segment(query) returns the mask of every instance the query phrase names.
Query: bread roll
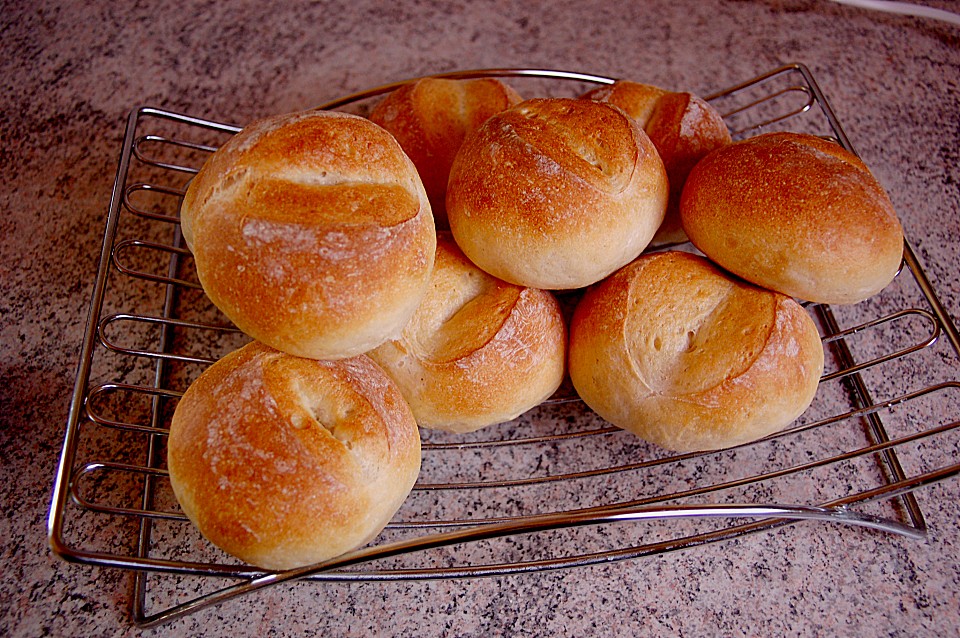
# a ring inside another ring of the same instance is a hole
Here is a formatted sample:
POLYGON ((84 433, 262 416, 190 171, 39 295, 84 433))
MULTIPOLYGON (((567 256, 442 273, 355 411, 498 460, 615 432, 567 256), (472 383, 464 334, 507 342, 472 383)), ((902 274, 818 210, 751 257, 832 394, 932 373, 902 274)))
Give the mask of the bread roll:
POLYGON ((581 98, 613 104, 620 108, 637 121, 641 127, 645 127, 651 116, 659 99, 671 92, 665 89, 652 85, 629 81, 620 80, 611 84, 599 86, 583 94, 581 98))
POLYGON ((651 242, 652 245, 678 244, 687 240, 679 219, 679 202, 686 179, 695 164, 712 150, 733 142, 730 133, 720 114, 706 101, 688 92, 673 92, 648 85, 627 81, 619 81, 614 84, 592 90, 582 97, 615 104, 636 119, 650 138, 664 163, 670 186, 670 196, 664 221, 651 242))
POLYGON ((168 442, 168 467, 173 490, 186 515, 210 541, 232 555, 264 569, 288 569, 323 561, 359 547, 374 538, 394 515, 414 485, 420 468, 420 438, 413 416, 393 382, 366 356, 331 362, 304 359, 281 353, 255 341, 210 366, 188 389, 175 409, 168 442))
POLYGON ((701 161, 690 174, 681 202, 681 220, 691 240, 702 252, 723 267, 752 282, 804 300, 838 304, 855 303, 876 294, 896 276, 902 260, 903 232, 889 197, 861 160, 835 143, 811 135, 791 133, 767 133, 720 149, 701 161))
POLYGON ((554 98, 529 100, 491 117, 464 142, 451 170, 447 196, 447 211, 452 233, 465 254, 478 266, 497 277, 522 286, 557 290, 583 287, 597 281, 635 258, 648 244, 664 216, 668 187, 663 165, 650 140, 633 119, 614 106, 587 100, 554 98))
POLYGON ((465 80, 425 78, 396 89, 377 105, 370 115, 370 119, 393 134, 417 168, 426 190, 438 228, 446 228, 445 198, 449 173, 455 155, 466 136, 492 115, 520 102, 522 98, 511 88, 496 78, 485 78, 465 80))
POLYGON ((564 378, 566 353, 566 326, 557 300, 547 291, 514 285, 495 278, 476 267, 464 256, 448 233, 439 233, 436 260, 430 287, 419 308, 398 339, 389 341, 369 353, 395 381, 409 402, 419 426, 456 432, 467 432, 510 420, 540 403, 555 392, 564 378))
POLYGON ((816 326, 804 309, 790 298, 731 277, 703 257, 679 251, 647 254, 587 291, 576 310, 570 326, 569 372, 574 386, 584 402, 606 420, 666 449, 682 452, 718 449, 746 443, 782 429, 807 409, 816 392, 823 368, 824 354, 816 326))
POLYGON ((398 332, 414 312, 430 276, 435 248, 435 229, 427 197, 413 165, 390 134, 362 117, 333 112, 313 111, 273 117, 248 126, 211 156, 190 184, 181 206, 181 222, 185 239, 193 253, 200 281, 208 297, 244 332, 280 350, 303 357, 333 359, 347 357, 367 351, 398 332))

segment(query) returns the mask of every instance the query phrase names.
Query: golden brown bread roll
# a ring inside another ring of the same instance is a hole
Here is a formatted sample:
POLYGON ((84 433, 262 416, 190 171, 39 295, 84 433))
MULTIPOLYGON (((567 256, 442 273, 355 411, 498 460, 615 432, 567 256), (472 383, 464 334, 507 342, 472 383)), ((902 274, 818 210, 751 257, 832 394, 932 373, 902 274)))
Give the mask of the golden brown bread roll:
POLYGON ((650 140, 632 118, 613 106, 588 100, 553 98, 528 100, 491 117, 464 141, 451 170, 447 196, 447 211, 451 230, 462 251, 479 267, 501 279, 523 286, 547 289, 574 289, 594 283, 641 254, 664 217, 668 187, 663 165, 650 140))
POLYGON ((420 438, 413 416, 393 382, 366 356, 330 362, 293 357, 254 341, 209 367, 192 383, 176 407, 168 442, 168 466, 174 493, 187 516, 212 543, 246 562, 267 569, 288 569, 329 559, 361 546, 377 535, 399 508, 416 481, 420 466, 420 438))
POLYGON ((364 118, 335 112, 315 111, 275 116, 248 126, 211 156, 190 184, 180 210, 184 236, 193 253, 200 281, 209 298, 244 332, 280 350, 304 357, 331 359, 352 356, 366 351, 398 333, 415 309, 429 279, 435 248, 435 230, 427 197, 413 165, 390 134, 364 118))
POLYGON ((520 102, 521 98, 512 88, 495 78, 484 78, 465 80, 434 78, 425 78, 403 86, 388 94, 371 112, 370 119, 393 134, 417 168, 429 198, 438 228, 446 228, 445 198, 449 173, 455 155, 466 136, 492 115, 520 102))
POLYGON ((369 353, 396 382, 409 403, 420 426, 456 432, 468 432, 510 420, 540 403, 555 392, 564 378, 566 353, 566 326, 558 303, 550 292, 517 286, 495 278, 476 267, 464 256, 448 233, 439 233, 435 266, 429 289, 420 306, 397 340, 388 341, 369 353))
POLYGON ((583 94, 580 98, 604 102, 616 105, 637 121, 641 127, 645 127, 651 116, 659 99, 670 93, 668 90, 652 85, 631 81, 619 80, 613 83, 597 87, 583 94))
POLYGON ((686 179, 695 164, 713 150, 732 142, 731 135, 720 114, 706 101, 688 92, 673 92, 653 86, 629 81, 618 81, 613 84, 594 89, 581 97, 615 104, 636 119, 650 138, 664 163, 670 185, 670 196, 664 221, 651 242, 652 246, 681 243, 687 240, 679 219, 679 202, 686 179))
POLYGON ((808 407, 816 392, 823 368, 824 354, 816 326, 804 309, 790 298, 731 277, 703 257, 679 251, 646 254, 588 291, 577 307, 570 327, 569 370, 573 385, 585 403, 606 420, 666 449, 683 452, 725 448, 754 440, 784 428, 808 407))
POLYGON ((889 197, 861 160, 835 143, 811 135, 791 133, 769 133, 718 149, 699 163, 690 174, 681 201, 681 220, 691 240, 702 252, 723 267, 752 282, 804 300, 837 304, 854 303, 876 294, 894 278, 902 261, 903 232, 889 197))

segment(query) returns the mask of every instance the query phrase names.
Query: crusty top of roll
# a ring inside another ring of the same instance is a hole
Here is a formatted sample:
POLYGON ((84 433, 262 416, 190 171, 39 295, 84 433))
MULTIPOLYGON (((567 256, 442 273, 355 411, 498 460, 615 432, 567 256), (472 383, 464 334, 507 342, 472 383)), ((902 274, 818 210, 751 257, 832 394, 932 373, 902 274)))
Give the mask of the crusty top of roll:
POLYGON ((496 277, 524 286, 551 289, 579 288, 594 282, 636 257, 646 246, 662 219, 667 200, 667 184, 663 164, 648 137, 629 116, 612 106, 591 100, 558 99, 531 99, 491 117, 465 141, 454 162, 448 186, 447 210, 452 232, 464 253, 476 264, 496 277))
POLYGON ((679 219, 679 202, 686 179, 695 164, 712 150, 733 142, 730 133, 720 114, 708 103, 692 93, 671 91, 645 84, 622 80, 611 85, 600 87, 584 94, 583 98, 606 102, 617 106, 636 119, 650 138, 664 163, 670 185, 670 196, 664 221, 650 244, 657 245, 681 243, 687 239, 679 219))
POLYGON ((712 260, 749 281, 809 301, 832 303, 855 303, 876 294, 893 279, 902 261, 903 232, 888 195, 860 159, 837 144, 812 135, 792 133, 769 133, 736 143, 711 153, 692 170, 681 200, 681 221, 692 242, 712 260))
POLYGON ((443 228, 447 226, 445 207, 446 188, 452 162, 465 137, 492 115, 520 102, 522 98, 512 88, 495 78, 482 78, 465 80, 438 78, 424 78, 394 90, 381 101, 370 114, 370 119, 392 133, 417 167, 430 201, 437 226, 443 228))
POLYGON ((332 362, 303 359, 284 354, 254 341, 209 367, 188 389, 176 407, 168 443, 168 461, 171 484, 185 513, 212 543, 247 562, 268 569, 287 569, 335 557, 371 540, 397 511, 415 482, 420 468, 420 440, 414 419, 396 387, 370 359, 364 356, 332 362))
POLYGON ((672 92, 660 97, 644 129, 650 137, 664 162, 670 184, 670 197, 664 221, 651 243, 655 245, 683 242, 687 239, 679 219, 679 203, 684 185, 690 172, 697 163, 710 152, 732 142, 730 133, 720 114, 704 100, 690 93, 672 92))
POLYGON ((678 251, 647 254, 588 290, 575 311, 570 330, 569 370, 573 383, 584 402, 609 422, 673 451, 689 451, 722 448, 748 442, 778 430, 799 416, 813 400, 823 367, 823 348, 814 322, 797 301, 730 276, 702 257, 678 251))
POLYGON ((566 353, 566 327, 559 305, 551 293, 543 290, 522 287, 499 280, 479 269, 463 255, 449 234, 441 232, 438 236, 436 260, 430 286, 420 306, 398 339, 386 342, 369 353, 398 384, 410 404, 419 426, 456 432, 466 432, 510 420, 540 403, 556 391, 564 377, 566 353))
POLYGON ((277 348, 303 357, 338 358, 362 353, 400 331, 422 295, 432 266, 436 235, 427 197, 414 167, 390 134, 364 118, 341 113, 314 111, 273 117, 248 126, 211 156, 191 183, 182 203, 181 222, 186 242, 193 252, 200 281, 209 297, 242 331, 277 348))
POLYGON ((604 85, 593 89, 583 94, 582 98, 614 104, 620 108, 637 121, 641 127, 645 127, 651 116, 659 99, 670 92, 657 86, 637 82, 620 80, 608 85, 604 85))

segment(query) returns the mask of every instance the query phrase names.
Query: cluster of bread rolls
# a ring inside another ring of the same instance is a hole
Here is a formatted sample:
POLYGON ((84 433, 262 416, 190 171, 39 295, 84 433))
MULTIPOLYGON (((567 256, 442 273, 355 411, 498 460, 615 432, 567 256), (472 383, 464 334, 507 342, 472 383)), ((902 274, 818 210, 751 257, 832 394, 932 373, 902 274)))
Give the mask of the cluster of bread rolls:
POLYGON ((860 161, 834 144, 806 136, 764 136, 734 144, 719 113, 695 95, 625 81, 573 98, 524 98, 500 81, 427 78, 388 93, 367 118, 322 110, 276 116, 250 125, 214 153, 191 183, 182 203, 181 224, 209 299, 255 341, 211 366, 187 390, 176 409, 167 446, 171 483, 187 516, 219 547, 254 564, 274 570, 322 561, 363 544, 379 533, 412 489, 420 466, 419 426, 464 433, 512 419, 555 393, 567 373, 584 402, 607 420, 671 450, 703 450, 741 444, 783 428, 811 403, 823 368, 823 351, 814 321, 794 298, 848 302, 867 297, 889 282, 900 230, 887 198, 860 161), (688 237, 706 257, 676 251, 642 254, 651 246, 688 237), (553 291, 569 291, 579 302, 568 324, 553 291))

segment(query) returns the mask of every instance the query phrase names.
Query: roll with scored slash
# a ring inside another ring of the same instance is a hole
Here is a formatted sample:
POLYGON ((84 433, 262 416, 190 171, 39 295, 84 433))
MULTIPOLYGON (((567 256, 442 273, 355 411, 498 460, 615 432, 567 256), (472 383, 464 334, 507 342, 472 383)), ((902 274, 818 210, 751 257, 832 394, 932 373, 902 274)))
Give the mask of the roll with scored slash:
POLYGON ((200 282, 208 297, 245 333, 279 350, 307 358, 336 359, 362 354, 398 333, 419 304, 432 271, 436 237, 430 204, 415 167, 389 132, 360 116, 328 111, 308 111, 270 117, 247 126, 212 155, 190 183, 180 210, 184 237, 193 254, 200 282))

